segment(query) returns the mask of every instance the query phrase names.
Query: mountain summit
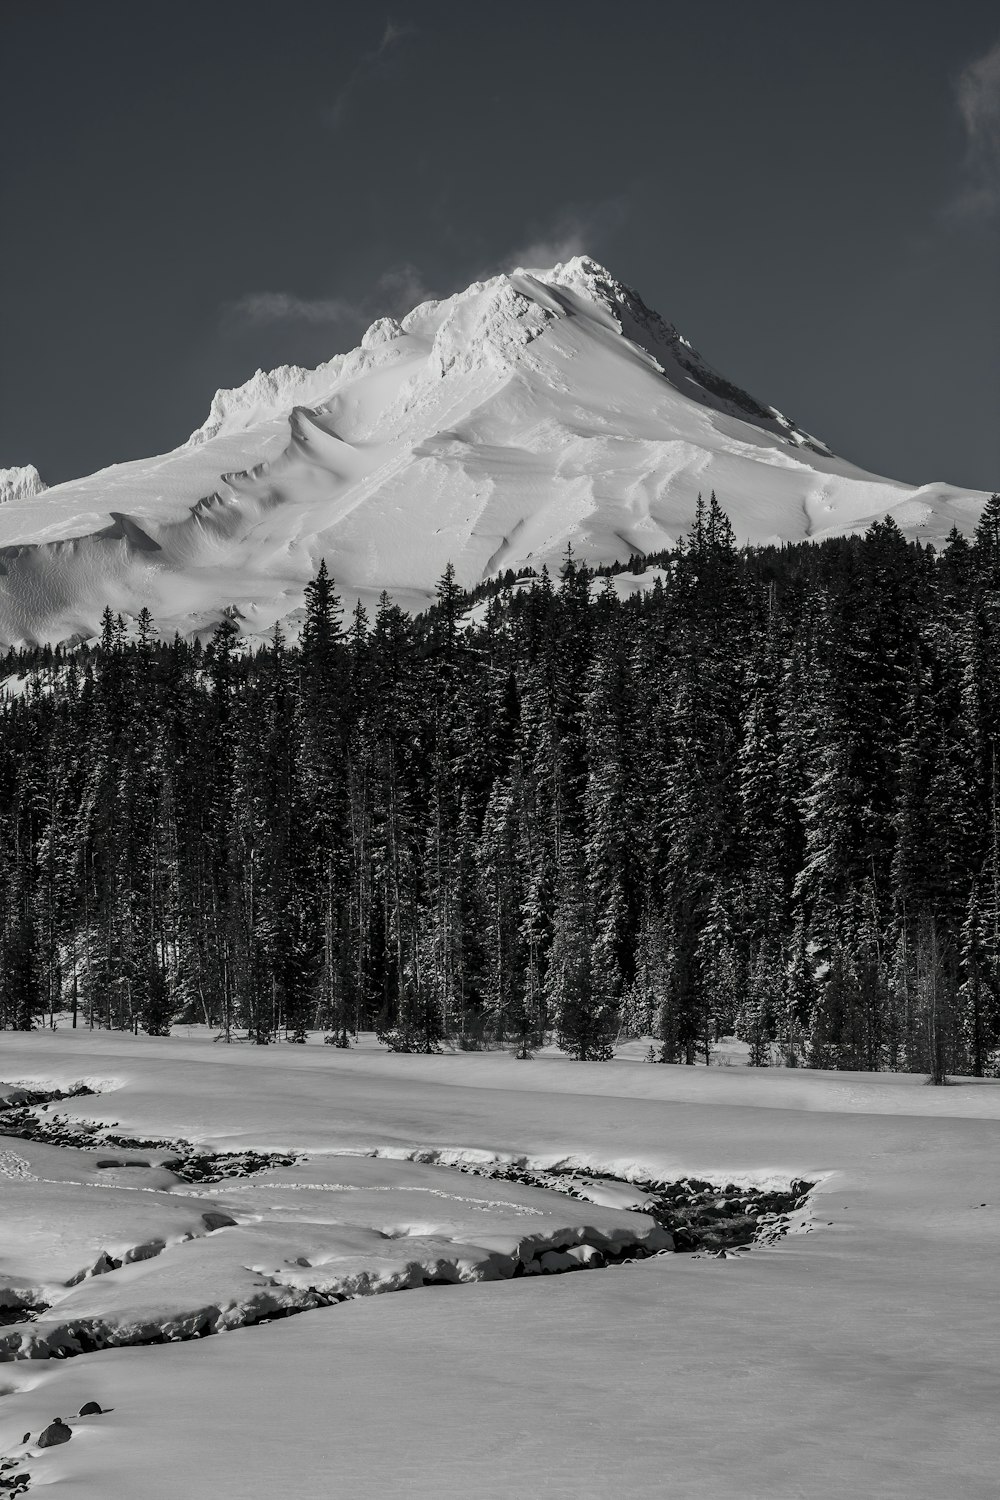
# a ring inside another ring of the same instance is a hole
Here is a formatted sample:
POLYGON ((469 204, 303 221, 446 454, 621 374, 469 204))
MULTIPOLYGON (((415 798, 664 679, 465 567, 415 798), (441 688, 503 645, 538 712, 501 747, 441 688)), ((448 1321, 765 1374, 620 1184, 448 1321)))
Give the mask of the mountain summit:
POLYGON ((227 611, 252 635, 299 616, 304 585, 324 555, 346 598, 376 599, 384 588, 408 608, 424 605, 448 560, 466 587, 508 567, 555 565, 569 543, 588 562, 606 562, 671 546, 690 526, 698 493, 716 490, 740 541, 792 540, 857 531, 889 512, 909 535, 939 541, 954 525, 969 531, 985 497, 937 482, 917 488, 866 473, 832 454, 825 444, 715 372, 677 330, 588 256, 546 269, 519 269, 371 326, 358 348, 312 370, 289 366, 255 374, 243 387, 217 392, 206 421, 183 445, 164 456, 118 465, 44 491, 12 483, 0 512, 0 638, 13 643, 90 637, 106 604, 132 617, 146 604, 162 630, 185 634, 210 629, 227 611))

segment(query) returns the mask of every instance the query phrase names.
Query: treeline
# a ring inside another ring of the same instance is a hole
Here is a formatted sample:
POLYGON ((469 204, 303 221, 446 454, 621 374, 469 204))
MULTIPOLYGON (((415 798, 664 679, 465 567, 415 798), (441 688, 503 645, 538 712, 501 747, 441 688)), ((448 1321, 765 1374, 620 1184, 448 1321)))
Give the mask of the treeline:
POLYGON ((907 542, 889 519, 859 538, 741 551, 713 495, 651 589, 626 596, 567 556, 559 575, 508 579, 471 611, 449 568, 426 615, 410 618, 384 596, 374 617, 344 619, 325 565, 308 588, 301 642, 247 650, 226 618, 208 643, 158 640, 147 613, 132 634, 108 612, 97 648, 8 653, 8 696, 0 710, 0 1022, 24 1029, 69 1008, 85 1024, 168 1032, 174 1021, 196 1021, 263 1043, 320 1026, 338 1044, 373 1026, 396 1049, 513 1044, 525 1055, 548 1036, 578 1059, 606 1057, 618 1037, 652 1035, 656 1059, 692 1062, 733 1031, 749 1044, 752 1062, 996 1075, 1000 1069, 1000 499, 989 502, 972 543, 954 532, 942 552, 907 542))

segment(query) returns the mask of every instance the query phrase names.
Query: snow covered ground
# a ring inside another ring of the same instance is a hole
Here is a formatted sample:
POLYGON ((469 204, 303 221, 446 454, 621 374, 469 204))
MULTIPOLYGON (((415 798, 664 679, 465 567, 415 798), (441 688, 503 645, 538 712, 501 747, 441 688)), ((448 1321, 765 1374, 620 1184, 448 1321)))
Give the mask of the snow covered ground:
POLYGON ((82 1082, 103 1092, 52 1104, 46 1113, 102 1122, 122 1134, 192 1141, 219 1151, 304 1152, 308 1160, 246 1179, 176 1184, 157 1151, 82 1152, 36 1141, 4 1141, 0 1171, 0 1273, 9 1285, 42 1287, 53 1304, 32 1328, 74 1307, 89 1316, 156 1317, 187 1301, 266 1295, 368 1272, 391 1279, 410 1263, 449 1262, 471 1277, 527 1241, 650 1234, 643 1214, 459 1174, 439 1162, 476 1153, 645 1178, 696 1175, 721 1183, 818 1182, 808 1210, 779 1244, 727 1259, 666 1254, 585 1274, 426 1287, 400 1296, 365 1296, 211 1339, 4 1363, 0 1375, 0 1456, 26 1454, 33 1488, 55 1483, 78 1500, 196 1497, 497 1497, 652 1495, 963 1500, 996 1497, 1000 1450, 994 1418, 1000 1393, 996 1275, 1000 1245, 1000 1083, 964 1081, 934 1090, 915 1077, 652 1066, 626 1058, 602 1065, 484 1053, 426 1058, 314 1046, 227 1047, 197 1035, 160 1040, 63 1029, 0 1039, 0 1080, 61 1090, 82 1082), (157 1254, 60 1289, 71 1269, 163 1242, 157 1254), (74 1439, 44 1452, 20 1444, 58 1415, 72 1421, 74 1439), (97 1167, 97 1160, 140 1158, 152 1166, 97 1167), (74 1420, 88 1399, 110 1410, 74 1420))
POLYGON ((890 512, 907 534, 941 542, 954 524, 970 533, 986 498, 936 481, 916 488, 864 472, 713 371, 677 331, 591 259, 580 257, 547 270, 524 269, 477 284, 444 301, 423 303, 401 321, 379 319, 354 350, 312 370, 284 366, 216 396, 205 424, 176 450, 43 490, 35 470, 0 471, 0 642, 92 637, 105 604, 134 618, 147 605, 164 631, 207 632, 228 609, 248 634, 264 634, 279 617, 295 629, 305 584, 324 555, 348 603, 360 597, 371 607, 385 588, 405 607, 424 607, 449 560, 464 587, 523 564, 557 566, 569 541, 586 561, 605 563, 669 547, 691 527, 697 495, 715 489, 741 544, 849 533, 890 512))

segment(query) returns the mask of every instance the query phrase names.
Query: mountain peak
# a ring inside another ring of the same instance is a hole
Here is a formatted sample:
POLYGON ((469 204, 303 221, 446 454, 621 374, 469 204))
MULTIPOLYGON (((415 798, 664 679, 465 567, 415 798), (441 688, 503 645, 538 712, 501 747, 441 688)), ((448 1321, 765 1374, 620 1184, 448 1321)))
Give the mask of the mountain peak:
POLYGON ((30 464, 25 466, 18 466, 7 468, 0 468, 0 504, 13 500, 25 500, 41 494, 47 487, 35 466, 30 464))
POLYGON ((257 371, 244 384, 217 392, 203 426, 171 454, 123 464, 41 494, 36 470, 8 471, 10 501, 0 507, 0 643, 85 637, 96 630, 105 605, 128 616, 147 606, 163 630, 205 635, 227 613, 249 635, 263 636, 277 620, 298 624, 305 584, 325 556, 344 599, 374 605, 384 589, 406 608, 422 608, 449 561, 463 587, 510 569, 558 565, 568 542, 586 563, 610 562, 666 549, 689 530, 699 494, 715 488, 741 542, 790 541, 859 530, 890 513, 908 535, 935 540, 974 524, 984 499, 939 484, 915 488, 860 471, 711 367, 679 331, 593 257, 580 255, 548 268, 521 267, 371 325, 357 348, 311 370, 293 365, 257 371))
POLYGON ((266 372, 260 368, 240 386, 218 390, 212 400, 208 417, 188 438, 186 446, 198 446, 210 441, 224 432, 246 430, 277 411, 286 411, 298 403, 304 386, 315 383, 321 371, 325 372, 328 367, 323 365, 314 370, 292 365, 283 365, 266 372))

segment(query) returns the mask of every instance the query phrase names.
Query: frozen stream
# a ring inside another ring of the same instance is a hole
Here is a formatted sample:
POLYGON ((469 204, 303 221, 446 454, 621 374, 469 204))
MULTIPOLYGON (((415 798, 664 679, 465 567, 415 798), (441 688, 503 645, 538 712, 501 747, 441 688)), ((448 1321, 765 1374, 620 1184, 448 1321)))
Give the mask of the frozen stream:
MULTIPOLYGON (((65 1100, 79 1110, 102 1091, 86 1086, 44 1090, 0 1085, 0 1363, 53 1362, 123 1347, 181 1343, 389 1291, 550 1275, 604 1268, 684 1251, 722 1256, 779 1238, 791 1227, 806 1229, 809 1182, 765 1188, 696 1179, 636 1181, 477 1150, 376 1147, 366 1151, 212 1151, 183 1140, 123 1135, 115 1125, 60 1111, 65 1100)), ((90 1399, 67 1425, 60 1417, 0 1455, 0 1494, 25 1494, 43 1451, 100 1422, 105 1413, 90 1399)), ((19 1387, 0 1386, 0 1398, 19 1387)))
POLYGON ((508 1279, 597 1268, 682 1249, 719 1254, 776 1238, 794 1222, 803 1228, 808 1182, 767 1190, 689 1179, 672 1182, 629 1182, 562 1169, 541 1170, 483 1153, 376 1150, 366 1153, 211 1153, 182 1142, 131 1138, 57 1112, 62 1094, 9 1095, 0 1116, 0 1182, 4 1208, 0 1234, 0 1360, 63 1358, 110 1347, 189 1340, 362 1296, 425 1286, 508 1279))

